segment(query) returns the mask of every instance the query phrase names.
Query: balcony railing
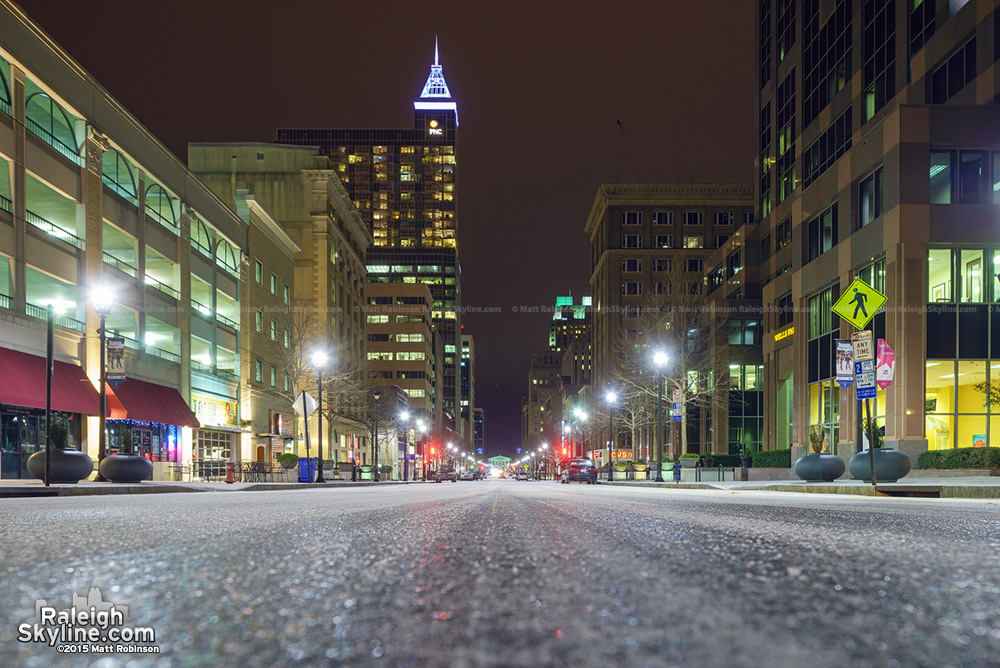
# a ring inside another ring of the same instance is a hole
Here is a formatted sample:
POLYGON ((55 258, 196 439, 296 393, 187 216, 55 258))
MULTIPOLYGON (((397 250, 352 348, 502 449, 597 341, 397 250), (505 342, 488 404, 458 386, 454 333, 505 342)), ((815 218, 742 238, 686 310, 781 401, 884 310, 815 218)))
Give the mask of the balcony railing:
POLYGON ((12 112, 9 101, 4 100, 0 99, 0 111, 1 111, 9 116, 12 116, 12 112))
POLYGON ((210 365, 191 359, 191 368, 222 379, 237 382, 239 379, 238 375, 230 371, 223 369, 215 369, 210 365))
POLYGON ((4 294, 0 294, 0 308, 11 309, 11 296, 4 294))
POLYGON ((159 281, 147 273, 145 277, 144 282, 167 295, 175 299, 180 299, 180 293, 173 288, 159 281))
POLYGON ((222 314, 217 312, 216 317, 219 322, 232 328, 238 330, 239 328, 238 323, 222 314))
POLYGON ((47 130, 31 119, 26 119, 26 126, 29 131, 41 139, 62 155, 70 160, 80 167, 84 166, 84 159, 73 148, 66 145, 59 140, 47 130))
POLYGON ((179 228, 176 223, 172 221, 153 209, 147 204, 145 208, 147 216, 155 220, 174 234, 179 236, 179 228))
POLYGON ((120 198, 133 206, 137 206, 137 199, 135 195, 127 191, 121 186, 109 177, 102 175, 102 180, 105 186, 120 198))
POLYGON ((26 210, 25 215, 25 219, 27 223, 45 232, 51 236, 67 243, 81 250, 85 250, 85 241, 55 225, 49 221, 34 213, 26 210))
MULTIPOLYGON (((53 319, 54 325, 76 331, 80 333, 85 332, 85 324, 73 318, 55 312, 53 319)), ((26 314, 31 317, 43 320, 47 320, 47 307, 26 303, 26 314)))
POLYGON ((0 194, 0 209, 7 211, 9 213, 13 213, 12 202, 10 199, 0 194))
POLYGON ((235 373, 221 368, 217 368, 214 372, 214 375, 218 377, 223 379, 228 380, 235 382, 239 382, 239 376, 235 373))
POLYGON ((211 308, 193 299, 192 298, 191 303, 194 312, 203 318, 211 320, 213 315, 211 308))
POLYGON ((103 259, 104 263, 108 264, 128 275, 134 278, 137 277, 137 269, 131 265, 113 256, 106 252, 103 252, 103 259))
POLYGON ((163 350, 149 344, 145 344, 145 352, 158 357, 162 359, 176 363, 180 363, 180 356, 172 352, 163 350))

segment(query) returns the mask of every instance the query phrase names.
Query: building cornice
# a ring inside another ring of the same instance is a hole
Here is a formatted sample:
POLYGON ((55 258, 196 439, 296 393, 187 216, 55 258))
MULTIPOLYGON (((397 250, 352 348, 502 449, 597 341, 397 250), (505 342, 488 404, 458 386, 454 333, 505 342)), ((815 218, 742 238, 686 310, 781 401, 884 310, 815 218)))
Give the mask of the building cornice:
POLYGON ((638 206, 655 204, 672 205, 680 205, 707 202, 720 205, 731 205, 752 204, 754 197, 754 185, 749 182, 691 183, 668 182, 626 182, 620 183, 600 184, 584 229, 588 235, 592 237, 609 203, 638 206))

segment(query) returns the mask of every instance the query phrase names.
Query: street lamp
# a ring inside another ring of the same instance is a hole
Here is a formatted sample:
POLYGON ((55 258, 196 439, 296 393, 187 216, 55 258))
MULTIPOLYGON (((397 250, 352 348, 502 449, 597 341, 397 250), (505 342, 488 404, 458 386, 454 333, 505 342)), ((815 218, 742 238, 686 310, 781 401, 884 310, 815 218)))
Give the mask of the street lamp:
POLYGON ((318 446, 317 469, 315 483, 326 483, 323 472, 323 438, 322 415, 323 411, 322 384, 322 371, 328 361, 328 356, 326 352, 321 350, 317 350, 312 355, 312 363, 317 370, 318 378, 318 446))
POLYGON ((668 360, 668 356, 666 352, 659 350, 653 354, 653 363, 657 371, 658 377, 657 411, 656 416, 657 444, 657 468, 655 482, 664 482, 662 475, 663 434, 662 425, 662 397, 664 389, 664 376, 663 372, 668 360))
POLYGON ((423 481, 427 481, 427 468, 426 445, 425 439, 427 427, 425 420, 418 420, 417 424, 417 428, 421 435, 420 442, 421 446, 422 470, 422 477, 423 481))
POLYGON ((608 482, 613 482, 612 461, 612 455, 614 448, 613 419, 613 414, 614 406, 617 401, 617 394, 612 390, 608 390, 605 395, 605 400, 608 405, 609 415, 609 426, 608 469, 608 482))
POLYGON ((106 456, 106 324, 106 317, 110 312, 114 302, 114 292, 108 285, 98 285, 92 290, 91 297, 94 308, 100 319, 99 337, 100 343, 100 393, 98 471, 95 482, 107 482, 106 478, 100 473, 100 464, 106 456))
POLYGON ((373 393, 374 399, 374 432, 373 445, 374 455, 373 457, 374 471, 373 481, 378 482, 379 480, 379 467, 378 458, 379 454, 378 437, 378 403, 381 397, 381 393, 380 389, 376 388, 373 393))
POLYGON ((404 442, 403 474, 403 481, 409 481, 408 474, 408 436, 409 428, 408 424, 410 417, 409 411, 404 410, 400 415, 403 424, 404 442))
MULTIPOLYGON (((586 423, 588 416, 587 412, 579 407, 574 409, 574 414, 580 423, 586 423)), ((579 427, 581 434, 581 451, 580 456, 585 456, 586 450, 586 432, 585 427, 579 427)))

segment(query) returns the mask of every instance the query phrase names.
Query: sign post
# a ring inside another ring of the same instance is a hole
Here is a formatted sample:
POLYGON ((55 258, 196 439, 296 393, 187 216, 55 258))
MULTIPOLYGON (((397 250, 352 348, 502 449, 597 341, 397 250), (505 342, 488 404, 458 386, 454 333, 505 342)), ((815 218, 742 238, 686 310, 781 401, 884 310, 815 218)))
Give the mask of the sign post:
POLYGON ((308 419, 318 406, 318 402, 304 390, 303 390, 298 398, 292 404, 293 410, 304 419, 304 427, 307 467, 307 472, 309 467, 310 441, 308 419))
POLYGON ((874 425, 871 416, 870 400, 876 396, 876 374, 875 351, 872 331, 864 329, 886 302, 886 296, 863 281, 856 277, 832 307, 832 312, 847 321, 859 331, 852 333, 851 342, 853 354, 856 395, 857 400, 864 399, 867 421, 872 485, 874 490, 877 486, 875 455, 874 425))

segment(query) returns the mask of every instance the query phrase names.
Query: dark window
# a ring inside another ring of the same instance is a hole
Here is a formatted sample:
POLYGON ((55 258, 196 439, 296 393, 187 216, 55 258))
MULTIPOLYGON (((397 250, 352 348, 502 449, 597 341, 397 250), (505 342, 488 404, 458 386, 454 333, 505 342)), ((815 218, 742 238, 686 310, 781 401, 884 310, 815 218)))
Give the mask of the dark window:
POLYGON ((989 174, 988 155, 987 151, 968 151, 964 150, 960 152, 959 177, 959 202, 964 203, 985 203, 989 201, 988 192, 989 174))
POLYGON ((672 212, 666 211, 659 211, 653 213, 653 225, 668 225, 672 224, 672 212))
POLYGON ((622 225, 637 225, 641 224, 642 217, 641 212, 637 211, 623 211, 622 214, 622 225))
POLYGON ((715 235, 714 240, 714 248, 721 248, 726 242, 731 237, 728 235, 715 235))
POLYGON ((927 311, 927 359, 948 358, 953 360, 956 356, 956 306, 952 304, 928 304, 927 311))
POLYGON ((914 55, 927 41, 935 32, 935 0, 911 0, 911 7, 909 20, 910 34, 910 56, 914 55))
POLYGON ((653 272, 661 272, 672 271, 672 258, 655 258, 653 261, 653 272))
POLYGON ((668 234, 664 235, 653 235, 653 248, 672 248, 672 235, 668 234))
POLYGON ((793 323, 794 317, 794 311, 792 294, 788 293, 777 300, 777 325, 779 328, 793 323))
POLYGON ((691 272, 701 272, 703 269, 703 263, 702 259, 698 258, 687 258, 685 261, 685 267, 686 271, 691 272))
POLYGON ((622 235, 622 248, 642 248, 642 235, 622 235))
POLYGON ((776 28, 778 40, 777 51, 778 49, 778 63, 783 62, 795 41, 795 0, 777 0, 778 4, 778 11, 776 28))
POLYGON ((837 242, 837 206, 835 204, 808 223, 808 253, 807 262, 830 250, 837 242))
POLYGON ((715 214, 714 221, 715 225, 724 226, 732 225, 734 221, 734 214, 731 212, 716 212, 715 214))
POLYGON ((760 216, 763 220, 770 214, 772 202, 770 190, 771 186, 771 172, 774 161, 772 154, 771 137, 771 118, 770 101, 760 110, 759 119, 759 166, 760 216))
POLYGON ((836 94, 845 88, 851 63, 851 3, 844 0, 837 0, 834 10, 823 26, 819 25, 819 2, 805 2, 803 21, 803 63, 804 69, 803 92, 803 127, 808 126, 821 110, 826 107, 836 94))
POLYGON ((882 212, 882 169, 880 168, 859 183, 859 226, 864 227, 880 216, 882 212))
POLYGON ((974 36, 940 67, 931 76, 930 102, 934 104, 940 104, 945 102, 957 93, 975 78, 976 70, 976 64, 975 51, 976 41, 974 36))
POLYGON ((929 178, 930 182, 929 193, 929 202, 936 204, 948 204, 952 202, 952 193, 954 189, 954 166, 956 155, 954 151, 939 151, 931 150, 930 155, 930 161, 929 178))
POLYGON ((807 187, 811 184, 851 148, 851 109, 849 108, 815 141, 805 150, 803 157, 803 186, 807 187))
POLYGON ((684 224, 690 226, 701 225, 703 221, 703 217, 702 212, 689 212, 684 212, 684 224))
POLYGON ((760 261, 763 262, 770 258, 771 254, 771 235, 767 234, 761 239, 760 244, 760 261))
POLYGON ((791 242, 791 231, 792 225, 791 216, 785 218, 782 222, 777 225, 775 232, 775 252, 783 248, 791 242))
POLYGON ((741 256, 741 251, 738 250, 728 256, 727 261, 727 277, 732 278, 743 269, 743 266, 741 256))
POLYGON ((709 291, 713 291, 721 287, 724 281, 724 270, 722 266, 718 266, 710 272, 708 276, 709 286, 709 291))
POLYGON ((760 7, 759 40, 760 86, 762 87, 770 80, 771 70, 771 51, 772 47, 771 43, 772 39, 771 28, 771 0, 760 0, 760 7))
POLYGON ((864 107, 863 120, 867 122, 891 99, 895 91, 895 80, 894 76, 895 64, 895 13, 893 0, 865 0, 863 4, 863 69, 864 107))
POLYGON ((777 107, 778 146, 777 169, 778 203, 784 201, 796 187, 795 160, 795 136, 796 132, 795 113, 795 72, 793 68, 786 78, 779 84, 777 94, 777 107))

